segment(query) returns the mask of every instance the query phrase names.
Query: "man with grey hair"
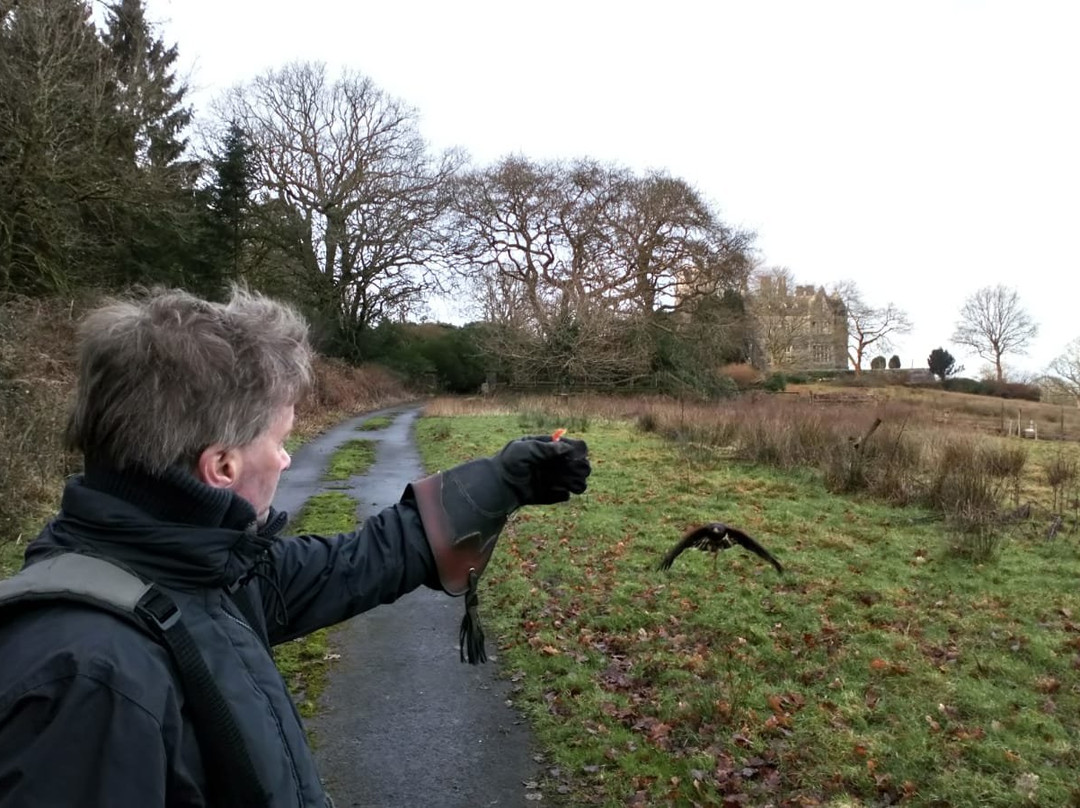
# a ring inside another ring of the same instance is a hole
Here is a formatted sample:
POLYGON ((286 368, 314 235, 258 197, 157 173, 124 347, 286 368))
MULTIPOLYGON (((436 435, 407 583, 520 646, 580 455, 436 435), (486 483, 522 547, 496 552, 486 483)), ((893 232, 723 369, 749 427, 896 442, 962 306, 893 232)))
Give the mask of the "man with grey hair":
POLYGON ((65 553, 104 559, 154 586, 180 613, 161 616, 163 631, 180 623, 204 663, 216 707, 202 704, 203 693, 186 688, 175 649, 108 611, 69 601, 41 600, 3 612, 0 635, 0 806, 328 806, 295 706, 269 652, 271 647, 396 599, 421 585, 471 597, 508 515, 521 506, 559 502, 584 491, 590 468, 584 441, 533 436, 509 442, 496 456, 475 460, 408 485, 400 501, 343 535, 278 538, 287 518, 271 506, 280 476, 291 460, 284 447, 298 402, 313 380, 306 322, 287 305, 237 288, 228 303, 212 303, 178 290, 158 290, 103 305, 85 317, 80 330, 78 391, 66 434, 67 444, 84 456, 84 470, 65 485, 60 512, 27 548, 25 574, 65 553))

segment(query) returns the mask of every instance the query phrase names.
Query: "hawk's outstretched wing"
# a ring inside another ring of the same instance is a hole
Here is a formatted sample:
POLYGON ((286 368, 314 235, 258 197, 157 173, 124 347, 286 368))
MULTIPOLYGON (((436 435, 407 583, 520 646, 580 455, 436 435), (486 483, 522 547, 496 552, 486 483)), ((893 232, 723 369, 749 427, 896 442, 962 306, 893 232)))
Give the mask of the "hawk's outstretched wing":
POLYGON ((692 547, 698 547, 705 550, 707 544, 714 535, 712 524, 706 524, 690 530, 685 533, 681 539, 664 557, 658 565, 658 570, 664 570, 669 569, 676 558, 684 551, 692 547))
POLYGON ((746 533, 719 522, 710 522, 687 531, 681 539, 664 557, 658 565, 659 570, 669 569, 680 554, 691 547, 705 551, 718 552, 736 544, 752 552, 772 564, 779 573, 783 573, 783 567, 769 552, 746 533))
POLYGON ((742 531, 729 527, 726 535, 736 543, 754 553, 763 559, 771 563, 779 573, 783 574, 783 568, 776 558, 771 555, 767 550, 751 537, 742 531))

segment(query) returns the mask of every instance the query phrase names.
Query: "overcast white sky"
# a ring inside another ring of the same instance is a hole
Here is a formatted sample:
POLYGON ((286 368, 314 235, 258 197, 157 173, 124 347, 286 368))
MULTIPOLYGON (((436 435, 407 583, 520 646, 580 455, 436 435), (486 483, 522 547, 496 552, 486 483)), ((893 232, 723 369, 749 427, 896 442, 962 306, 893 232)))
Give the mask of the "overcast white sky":
POLYGON ((480 166, 513 152, 535 159, 590 157, 642 171, 657 167, 689 181, 718 206, 725 221, 757 231, 757 246, 767 263, 789 267, 802 284, 854 280, 872 305, 894 302, 909 314, 916 327, 894 346, 905 367, 923 367, 930 349, 942 345, 974 372, 983 363, 950 342, 960 306, 975 289, 1001 282, 1019 289, 1023 304, 1042 329, 1027 356, 1006 359, 1017 370, 1040 372, 1080 331, 1076 297, 1080 291, 1080 4, 1071 0, 1010 2, 928 1, 680 0, 643 4, 594 0, 527 2, 395 0, 372 2, 341 0, 148 0, 149 12, 167 41, 177 43, 199 109, 221 90, 292 60, 317 60, 358 70, 419 112, 421 132, 435 148, 462 146, 480 166))

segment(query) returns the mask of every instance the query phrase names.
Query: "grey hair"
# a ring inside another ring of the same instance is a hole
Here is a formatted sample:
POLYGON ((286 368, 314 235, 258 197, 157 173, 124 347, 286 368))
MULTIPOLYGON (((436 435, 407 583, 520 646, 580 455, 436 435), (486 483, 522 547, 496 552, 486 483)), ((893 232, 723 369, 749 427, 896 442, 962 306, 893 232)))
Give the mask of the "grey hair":
POLYGON ((119 470, 135 467, 157 474, 176 463, 192 465, 205 448, 218 443, 232 448, 249 444, 268 428, 272 418, 283 406, 296 405, 312 384, 312 356, 306 320, 290 306, 236 286, 228 303, 213 303, 176 289, 153 289, 107 303, 89 313, 79 327, 78 388, 65 435, 66 446, 119 470))

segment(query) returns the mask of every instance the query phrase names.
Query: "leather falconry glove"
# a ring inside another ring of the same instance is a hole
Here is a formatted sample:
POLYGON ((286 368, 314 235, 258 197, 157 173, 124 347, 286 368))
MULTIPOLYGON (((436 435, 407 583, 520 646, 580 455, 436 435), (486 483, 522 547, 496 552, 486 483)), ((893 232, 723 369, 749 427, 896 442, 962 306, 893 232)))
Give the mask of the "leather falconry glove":
POLYGON ((466 613, 460 631, 461 659, 472 664, 486 661, 483 632, 478 617, 477 581, 486 567, 498 538, 510 515, 521 506, 548 504, 567 501, 571 495, 584 493, 591 469, 585 441, 570 438, 554 439, 549 436, 528 436, 510 442, 494 456, 471 461, 412 483, 406 489, 403 499, 415 501, 433 555, 443 590, 453 596, 466 595, 466 613))

